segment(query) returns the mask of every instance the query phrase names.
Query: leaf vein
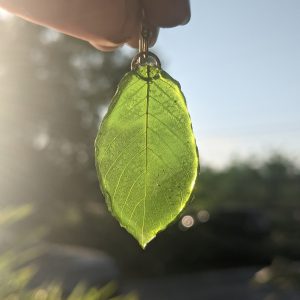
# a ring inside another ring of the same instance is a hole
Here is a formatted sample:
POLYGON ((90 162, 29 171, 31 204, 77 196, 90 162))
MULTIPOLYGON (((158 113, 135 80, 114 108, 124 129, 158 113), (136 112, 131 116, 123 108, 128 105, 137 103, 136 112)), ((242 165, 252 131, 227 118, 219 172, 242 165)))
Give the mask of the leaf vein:
MULTIPOLYGON (((166 96, 169 100, 173 100, 173 98, 168 94, 154 81, 154 85, 166 96)), ((176 92, 175 89, 168 84, 174 91, 175 92, 176 92)), ((164 83, 166 82, 164 81, 163 81, 164 83)))
POLYGON ((129 222, 131 221, 136 209, 137 209, 137 208, 142 202, 143 201, 145 200, 145 197, 141 199, 135 206, 132 212, 130 217, 129 222))
MULTIPOLYGON (((152 132, 153 133, 155 134, 166 147, 173 156, 179 161, 181 160, 181 158, 175 154, 175 153, 171 147, 166 143, 164 139, 160 137, 158 133, 153 129, 150 126, 149 128, 152 132)), ((188 175, 188 174, 181 166, 182 171, 184 172, 187 177, 188 175)))
POLYGON ((159 157, 160 162, 161 160, 163 164, 165 164, 168 168, 173 169, 171 168, 170 167, 167 162, 164 162, 166 161, 151 148, 149 146, 148 148, 158 159, 159 157))
MULTIPOLYGON (((137 95, 145 86, 146 85, 142 85, 141 87, 136 90, 131 94, 130 95, 126 95, 126 97, 124 98, 129 99, 137 95)), ((120 106, 119 104, 118 109, 122 107, 127 104, 129 103, 126 101, 122 103, 120 103, 120 106)), ((126 87, 127 89, 129 88, 127 87, 126 87)))
POLYGON ((131 186, 128 193, 126 198, 123 204, 121 211, 121 217, 123 216, 123 212, 127 204, 127 202, 129 198, 133 188, 139 179, 144 173, 141 173, 136 179, 131 186))
POLYGON ((110 166, 104 176, 104 178, 105 180, 108 174, 112 168, 122 155, 129 146, 132 145, 132 141, 135 141, 139 136, 140 138, 139 134, 136 134, 130 141, 126 146, 126 147, 122 149, 117 157, 114 161, 110 166))
POLYGON ((148 114, 166 127, 164 128, 167 128, 173 135, 177 137, 177 138, 182 144, 186 146, 186 142, 183 141, 180 136, 175 133, 168 125, 154 115, 150 113, 148 114))
MULTIPOLYGON (((159 100, 152 96, 150 96, 151 98, 152 99, 161 105, 162 105, 164 110, 165 110, 179 122, 181 122, 183 121, 179 119, 178 116, 174 115, 168 108, 163 106, 163 102, 162 104, 159 100)), ((182 108, 177 105, 180 109, 182 108)))
POLYGON ((126 170, 130 164, 134 159, 135 158, 145 151, 146 148, 143 148, 142 150, 131 157, 131 158, 126 165, 121 173, 117 182, 117 185, 113 194, 113 199, 115 195, 120 183, 121 179, 124 174, 126 170))

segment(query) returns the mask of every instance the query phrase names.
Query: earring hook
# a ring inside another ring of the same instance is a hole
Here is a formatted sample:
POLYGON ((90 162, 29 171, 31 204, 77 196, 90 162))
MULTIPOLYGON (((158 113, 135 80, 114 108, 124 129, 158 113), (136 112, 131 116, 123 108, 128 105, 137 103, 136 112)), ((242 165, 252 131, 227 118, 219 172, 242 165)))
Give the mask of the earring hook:
POLYGON ((146 25, 145 18, 145 14, 143 9, 142 14, 142 18, 140 35, 139 42, 139 52, 145 54, 145 58, 147 58, 148 54, 149 44, 150 32, 148 26, 146 25))
POLYGON ((161 68, 161 64, 159 59, 156 55, 149 51, 149 40, 151 36, 151 32, 149 29, 145 20, 145 14, 143 9, 142 11, 142 18, 140 34, 139 41, 139 50, 132 60, 131 64, 131 68, 132 70, 136 69, 138 65, 145 64, 143 63, 154 65, 158 68, 160 69, 161 68))

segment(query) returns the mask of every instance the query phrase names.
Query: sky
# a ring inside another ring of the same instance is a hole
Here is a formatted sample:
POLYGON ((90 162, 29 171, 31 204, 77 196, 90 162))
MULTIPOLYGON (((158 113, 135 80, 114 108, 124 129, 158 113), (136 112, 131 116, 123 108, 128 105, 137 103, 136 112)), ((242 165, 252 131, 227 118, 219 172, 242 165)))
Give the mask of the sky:
POLYGON ((249 158, 264 159, 274 152, 284 153, 293 160, 300 162, 300 0, 253 0, 249 1, 231 0, 191 0, 192 17, 189 24, 171 29, 161 29, 157 45, 150 50, 160 55, 164 68, 169 74, 180 82, 187 101, 199 150, 202 165, 212 165, 216 167, 224 167, 233 160, 249 158))
MULTIPOLYGON (((300 165, 300 0, 191 0, 192 17, 188 25, 169 29, 161 29, 157 44, 150 51, 159 54, 164 68, 170 75, 180 82, 187 101, 199 150, 201 164, 222 168, 234 160, 247 159, 263 160, 275 152, 283 153, 300 165)), ((124 51, 128 52, 129 48, 124 46, 124 51)))

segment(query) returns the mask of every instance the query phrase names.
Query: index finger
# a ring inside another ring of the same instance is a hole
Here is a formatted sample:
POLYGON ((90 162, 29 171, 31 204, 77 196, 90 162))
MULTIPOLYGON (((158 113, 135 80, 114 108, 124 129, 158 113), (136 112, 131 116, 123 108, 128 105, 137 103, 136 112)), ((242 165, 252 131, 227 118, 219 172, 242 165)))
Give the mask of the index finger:
MULTIPOLYGON (((189 0, 141 0, 141 6, 144 10, 146 21, 152 34, 150 40, 150 46, 153 46, 155 44, 158 34, 159 27, 173 27, 186 24, 189 22, 191 16, 190 5, 189 0)), ((130 46, 137 48, 139 36, 137 34, 131 38, 128 42, 130 46)))
POLYGON ((141 0, 145 13, 147 20, 151 25, 161 27, 173 27, 186 24, 189 22, 191 16, 190 5, 189 0, 141 0))

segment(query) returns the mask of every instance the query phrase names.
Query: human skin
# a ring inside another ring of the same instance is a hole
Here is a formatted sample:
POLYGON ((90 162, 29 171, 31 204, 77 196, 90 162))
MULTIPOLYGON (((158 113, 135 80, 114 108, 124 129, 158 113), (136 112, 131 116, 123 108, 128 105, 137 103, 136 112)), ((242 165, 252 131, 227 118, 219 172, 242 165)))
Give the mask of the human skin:
POLYGON ((189 0, 50 0, 0 0, 0 7, 10 12, 34 23, 52 28, 69 35, 87 41, 101 51, 112 51, 126 43, 134 47, 138 47, 138 40, 142 15, 144 15, 144 22, 146 22, 151 33, 150 44, 153 45, 157 38, 159 28, 164 27, 173 27, 186 24, 190 18, 190 9, 189 0))

